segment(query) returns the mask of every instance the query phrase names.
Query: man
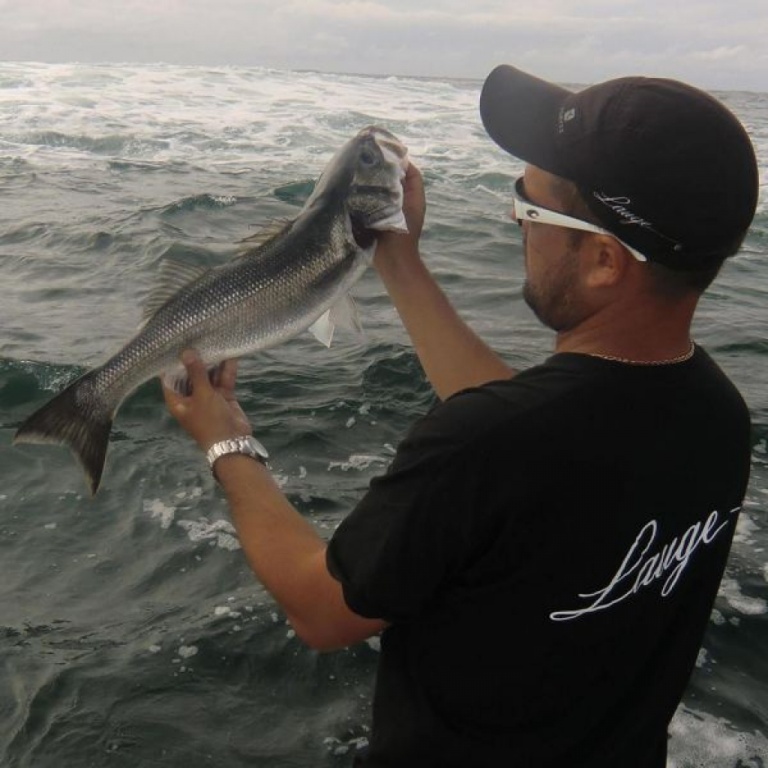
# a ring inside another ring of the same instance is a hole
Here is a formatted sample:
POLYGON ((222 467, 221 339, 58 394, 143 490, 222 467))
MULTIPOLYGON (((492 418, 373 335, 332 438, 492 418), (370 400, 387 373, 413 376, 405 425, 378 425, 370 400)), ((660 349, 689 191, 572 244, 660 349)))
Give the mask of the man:
MULTIPOLYGON (((246 554, 256 574, 282 606, 299 636, 316 649, 341 647, 383 631, 370 748, 364 766, 565 766, 661 768, 665 765, 667 727, 689 679, 720 581, 749 476, 749 414, 739 394, 704 351, 690 340, 690 324, 699 298, 726 258, 738 250, 755 212, 758 172, 751 144, 739 122, 714 98, 678 82, 637 78, 614 80, 573 93, 504 65, 488 76, 481 97, 481 117, 492 139, 528 164, 515 189, 513 217, 522 224, 527 278, 524 297, 539 318, 556 332, 555 354, 544 363, 517 375, 462 322, 420 260, 418 244, 426 206, 420 174, 412 165, 405 179, 409 235, 386 234, 379 242, 374 262, 442 403, 411 429, 387 473, 379 478, 326 545, 282 495, 263 464, 239 453, 227 453, 214 464, 246 554)), ((252 431, 233 397, 235 364, 227 363, 220 387, 211 387, 199 359, 185 355, 194 390, 189 398, 165 391, 170 410, 203 448, 252 431)))

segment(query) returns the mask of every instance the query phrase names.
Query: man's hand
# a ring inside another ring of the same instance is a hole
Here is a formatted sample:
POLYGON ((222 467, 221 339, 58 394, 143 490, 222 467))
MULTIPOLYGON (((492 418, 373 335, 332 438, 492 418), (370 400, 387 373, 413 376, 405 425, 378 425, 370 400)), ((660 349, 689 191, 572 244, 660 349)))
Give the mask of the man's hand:
POLYGON ((219 368, 213 384, 209 379, 206 367, 195 350, 186 350, 181 359, 188 373, 192 391, 190 396, 181 395, 172 389, 163 380, 163 393, 169 411, 204 451, 216 442, 229 438, 252 434, 252 428, 234 395, 237 371, 237 360, 227 360, 219 368))
MULTIPOLYGON (((358 642, 382 631, 386 625, 385 621, 364 618, 351 611, 344 600, 341 584, 332 577, 326 566, 326 544, 309 521, 302 516, 287 499, 270 473, 258 462, 234 457, 217 462, 217 476, 227 496, 231 514, 244 554, 255 574, 284 609, 294 630, 309 646, 321 650, 337 649, 358 642)), ((250 425, 234 396, 237 363, 233 360, 226 361, 211 384, 205 365, 195 351, 188 350, 181 357, 189 376, 192 390, 190 396, 181 395, 164 384, 164 395, 169 410, 204 451, 220 440, 252 433, 250 425)))
POLYGON ((411 162, 408 167, 403 181, 404 197, 403 209, 409 233, 383 232, 378 235, 374 260, 374 264, 384 259, 396 258, 405 251, 418 252, 418 245, 424 223, 426 211, 426 199, 422 175, 417 167, 411 162))

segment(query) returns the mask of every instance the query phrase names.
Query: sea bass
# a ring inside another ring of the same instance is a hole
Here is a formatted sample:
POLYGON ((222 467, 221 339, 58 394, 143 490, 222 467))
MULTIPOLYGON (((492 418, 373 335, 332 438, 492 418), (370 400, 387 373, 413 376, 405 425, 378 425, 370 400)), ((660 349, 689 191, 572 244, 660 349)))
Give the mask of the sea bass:
POLYGON ((377 231, 407 231, 404 215, 402 182, 408 163, 406 148, 389 132, 373 125, 361 131, 338 151, 321 175, 313 191, 297 217, 226 264, 208 270, 169 260, 163 263, 157 288, 148 298, 143 321, 134 337, 111 359, 84 374, 27 419, 17 431, 13 443, 54 443, 67 445, 82 464, 91 493, 95 494, 101 481, 113 419, 122 401, 142 383, 158 375, 184 376, 179 362, 181 351, 194 347, 209 366, 279 344, 308 329, 329 347, 335 325, 360 326, 349 291, 371 262, 377 231))

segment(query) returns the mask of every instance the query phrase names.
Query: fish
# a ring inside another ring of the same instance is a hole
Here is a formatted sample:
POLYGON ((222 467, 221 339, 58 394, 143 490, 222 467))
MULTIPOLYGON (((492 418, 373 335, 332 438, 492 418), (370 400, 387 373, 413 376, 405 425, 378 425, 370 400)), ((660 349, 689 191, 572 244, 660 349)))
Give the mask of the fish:
POLYGON ((378 126, 367 126, 345 143, 330 159, 296 218, 268 229, 260 239, 246 238, 244 250, 223 264, 208 269, 169 259, 161 263, 159 279, 148 297, 139 329, 114 356, 82 375, 25 420, 16 431, 13 443, 52 443, 68 446, 81 465, 92 497, 96 494, 102 479, 112 426, 120 405, 140 384, 159 375, 172 382, 176 390, 185 391, 185 372, 179 358, 184 350, 194 348, 212 372, 225 359, 238 358, 284 343, 307 329, 325 345, 330 347, 336 326, 360 330, 359 312, 349 292, 371 263, 377 236, 384 231, 408 232, 403 207, 403 181, 409 163, 407 148, 390 131, 378 126))

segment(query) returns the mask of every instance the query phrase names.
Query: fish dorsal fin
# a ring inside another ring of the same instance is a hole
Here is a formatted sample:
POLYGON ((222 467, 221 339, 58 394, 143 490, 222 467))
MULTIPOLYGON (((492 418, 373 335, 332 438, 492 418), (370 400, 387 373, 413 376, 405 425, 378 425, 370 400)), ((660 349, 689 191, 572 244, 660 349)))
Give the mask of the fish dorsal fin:
POLYGON ((253 234, 239 241, 240 244, 246 244, 250 246, 260 246, 279 235, 293 224, 293 219, 275 219, 253 234))
POLYGON ((203 266, 193 265, 170 258, 167 258, 161 263, 156 285, 146 299, 143 309, 142 321, 145 321, 155 313, 167 300, 182 288, 210 270, 203 266))
POLYGON ((346 295, 339 300, 328 310, 319 317, 308 329, 313 336, 327 347, 331 345, 336 326, 362 334, 362 328, 357 305, 352 296, 346 295))

